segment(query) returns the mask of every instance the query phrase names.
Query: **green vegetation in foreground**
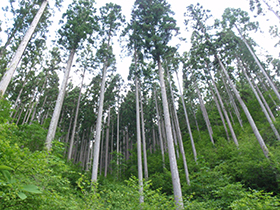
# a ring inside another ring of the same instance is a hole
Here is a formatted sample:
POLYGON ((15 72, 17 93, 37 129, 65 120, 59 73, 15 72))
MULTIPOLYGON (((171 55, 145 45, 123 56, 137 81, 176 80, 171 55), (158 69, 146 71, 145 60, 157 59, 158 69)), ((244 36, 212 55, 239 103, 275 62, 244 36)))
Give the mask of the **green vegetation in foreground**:
MULTIPOLYGON (((10 109, 8 101, 1 101, 0 123, 0 209, 44 209, 48 210, 71 209, 175 209, 172 191, 171 176, 168 168, 161 171, 157 170, 161 158, 159 153, 151 154, 149 158, 150 180, 144 183, 144 193, 145 201, 140 207, 139 202, 138 180, 134 176, 137 172, 133 162, 137 159, 133 150, 131 160, 123 165, 126 171, 113 172, 106 178, 100 177, 98 184, 90 185, 90 172, 82 171, 78 166, 68 162, 63 157, 64 145, 58 141, 54 142, 51 154, 47 153, 43 148, 47 130, 42 126, 36 123, 29 125, 19 126, 9 123, 9 115, 10 109), (123 173, 118 177, 116 173, 123 173)), ((271 162, 264 158, 253 136, 245 130, 240 142, 240 148, 236 149, 232 143, 221 141, 214 148, 210 145, 203 143, 203 138, 197 145, 201 155, 196 165, 189 156, 189 169, 191 177, 191 186, 187 186, 183 178, 183 168, 181 159, 178 161, 183 192, 185 209, 279 209, 280 205, 279 192, 279 162, 280 156, 278 143, 269 149, 275 155, 271 157, 271 162)), ((190 146, 186 142, 186 147, 190 146)))

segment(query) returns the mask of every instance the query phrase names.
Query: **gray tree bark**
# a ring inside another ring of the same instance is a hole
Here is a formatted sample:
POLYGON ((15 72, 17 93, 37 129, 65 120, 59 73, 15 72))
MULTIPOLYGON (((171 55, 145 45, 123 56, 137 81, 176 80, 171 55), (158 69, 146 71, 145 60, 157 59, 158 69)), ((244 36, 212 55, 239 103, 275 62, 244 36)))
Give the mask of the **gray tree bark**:
POLYGON ((53 140, 55 135, 58 122, 61 111, 62 105, 64 100, 65 92, 72 64, 75 52, 75 49, 72 49, 70 53, 66 68, 63 80, 61 86, 56 103, 52 118, 50 124, 46 140, 46 147, 49 152, 52 146, 51 144, 53 140))
POLYGON ((241 106, 244 111, 249 122, 256 137, 266 158, 269 158, 269 152, 263 139, 259 132, 253 119, 247 107, 241 98, 239 94, 239 93, 230 79, 230 78, 224 66, 217 55, 216 56, 216 57, 223 71, 226 76, 227 80, 228 80, 230 85, 234 92, 241 106))
POLYGON ((0 85, 0 95, 4 95, 6 90, 8 86, 17 67, 17 66, 21 59, 22 55, 26 48, 26 47, 32 36, 45 9, 48 3, 48 0, 44 0, 41 5, 30 26, 25 34, 23 39, 20 44, 12 60, 7 69, 7 70, 1 80, 0 85))
POLYGON ((168 105, 166 90, 165 86, 164 79, 161 62, 160 57, 158 60, 158 67, 159 75, 161 90, 163 106, 164 118, 167 139, 170 168, 172 179, 174 197, 177 207, 183 209, 184 207, 182 198, 182 194, 180 180, 175 152, 173 141, 173 138, 171 128, 170 116, 169 112, 168 105))
POLYGON ((79 95, 78 97, 76 109, 74 121, 72 132, 72 135, 71 136, 69 149, 68 156, 67 160, 69 161, 71 159, 72 155, 72 150, 75 136, 77 124, 77 122, 79 110, 81 97, 83 84, 84 80, 85 72, 86 69, 84 69, 82 77, 82 79, 80 87, 79 95))
POLYGON ((255 54, 252 50, 245 38, 242 34, 239 28, 235 25, 235 26, 239 33, 243 41, 253 57, 259 68, 269 83, 274 92, 279 100, 280 100, 280 95, 277 89, 271 80, 262 66, 259 61, 255 54))
POLYGON ((106 61, 103 68, 103 73, 101 87, 99 100, 99 104, 97 120, 96 129, 96 134, 94 148, 93 166, 92 169, 92 179, 91 177, 92 182, 96 182, 97 180, 98 168, 98 164, 100 149, 100 140, 102 121, 102 117, 104 100, 105 86, 106 77, 107 69, 107 61, 106 61))
POLYGON ((105 152, 105 165, 104 176, 107 177, 108 165, 108 159, 109 153, 108 155, 109 145, 109 136, 110 120, 110 115, 111 117, 110 112, 111 108, 109 108, 107 120, 106 136, 105 152))
MULTIPOLYGON (((187 126, 189 135, 190 137, 192 148, 193 153, 195 162, 197 163, 197 154, 194 141, 191 129, 189 120, 187 110, 185 104, 185 103, 182 92, 180 83, 179 81, 178 72, 176 72, 176 75, 178 83, 179 91, 183 107, 187 126)), ((198 127, 198 131, 199 133, 199 129, 198 127)))

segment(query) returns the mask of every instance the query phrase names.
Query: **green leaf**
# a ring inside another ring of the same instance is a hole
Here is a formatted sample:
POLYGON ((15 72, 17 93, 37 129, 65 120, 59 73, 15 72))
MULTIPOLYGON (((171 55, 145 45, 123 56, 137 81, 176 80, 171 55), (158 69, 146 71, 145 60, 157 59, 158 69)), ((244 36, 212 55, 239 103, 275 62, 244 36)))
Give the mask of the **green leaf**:
POLYGON ((15 170, 13 168, 3 165, 0 165, 0 170, 15 170))
POLYGON ((27 196, 22 192, 18 192, 18 194, 19 198, 23 200, 27 198, 27 196))
POLYGON ((9 184, 12 180, 11 177, 11 176, 9 172, 10 171, 4 170, 2 170, 2 173, 6 179, 9 184))
POLYGON ((24 185, 22 188, 22 190, 27 192, 34 193, 39 193, 37 194, 42 193, 37 186, 33 185, 24 185))

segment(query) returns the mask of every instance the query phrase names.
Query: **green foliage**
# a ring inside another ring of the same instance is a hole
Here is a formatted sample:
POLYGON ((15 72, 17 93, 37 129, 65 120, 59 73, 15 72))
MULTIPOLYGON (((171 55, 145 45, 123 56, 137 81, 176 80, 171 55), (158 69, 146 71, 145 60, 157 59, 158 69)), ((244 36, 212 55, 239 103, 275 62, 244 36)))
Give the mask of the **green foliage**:
POLYGON ((10 120, 10 116, 9 118, 11 110, 11 108, 10 110, 11 106, 8 100, 4 99, 5 98, 0 98, 0 124, 5 123, 10 120))

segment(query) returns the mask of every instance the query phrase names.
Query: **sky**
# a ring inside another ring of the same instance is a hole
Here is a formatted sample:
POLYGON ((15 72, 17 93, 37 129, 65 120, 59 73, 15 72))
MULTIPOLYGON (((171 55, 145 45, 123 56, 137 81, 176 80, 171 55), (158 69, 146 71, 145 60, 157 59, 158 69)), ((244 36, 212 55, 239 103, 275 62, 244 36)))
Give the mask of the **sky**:
MULTIPOLYGON (((261 46, 257 49, 257 53, 260 58, 262 54, 271 54, 275 57, 279 57, 279 49, 274 48, 274 44, 278 41, 276 40, 272 40, 270 35, 268 34, 269 26, 279 24, 278 20, 271 12, 266 10, 266 16, 257 16, 257 18, 253 18, 253 16, 256 14, 249 11, 249 0, 199 0, 195 1, 179 0, 167 0, 171 6, 171 8, 175 13, 174 17, 176 20, 181 32, 180 36, 186 38, 186 42, 180 42, 180 46, 179 51, 181 53, 188 50, 190 47, 190 39, 191 31, 187 32, 185 29, 184 20, 184 14, 188 5, 193 4, 199 3, 203 5, 204 9, 209 9, 214 18, 220 19, 223 13, 225 8, 229 7, 236 8, 240 8, 246 11, 251 15, 253 20, 260 22, 260 27, 265 33, 256 32, 258 33, 251 33, 250 36, 261 46)), ((121 52, 121 48, 119 44, 116 40, 113 50, 116 56, 117 62, 117 72, 121 74, 124 80, 126 81, 128 75, 131 58, 125 57, 121 52)), ((122 7, 122 12, 125 16, 128 22, 130 19, 130 14, 135 0, 96 0, 96 7, 98 8, 105 5, 105 3, 112 2, 118 4, 122 7)), ((53 23, 50 28, 50 32, 54 34, 54 33, 59 27, 58 22, 61 18, 62 13, 66 11, 68 4, 72 1, 68 0, 64 0, 63 6, 61 9, 61 13, 57 13, 53 18, 52 16, 53 23)), ((0 7, 7 5, 8 0, 0 0, 0 7)), ((171 42, 175 45, 179 43, 179 39, 175 39, 171 42)), ((0 32, 0 37, 5 40, 3 32, 0 32)), ((74 71, 72 71, 71 78, 78 78, 74 75, 74 71)), ((4 22, 3 12, 0 15, 1 20, 4 22)), ((53 0, 50 0, 50 5, 53 5, 53 0)), ((79 80, 73 82, 78 84, 79 80)))

